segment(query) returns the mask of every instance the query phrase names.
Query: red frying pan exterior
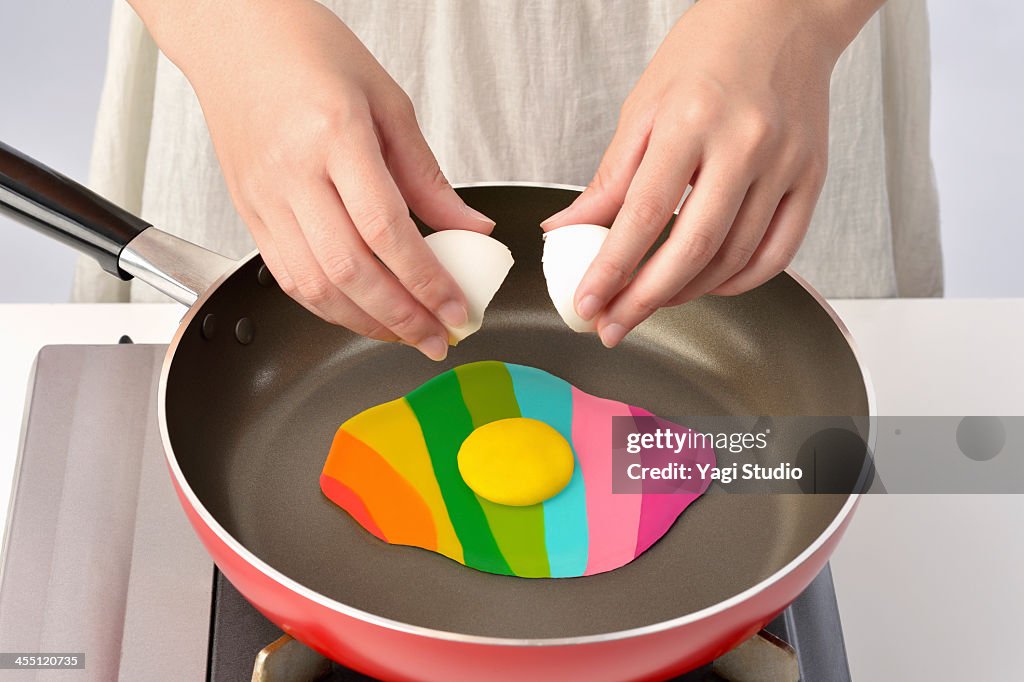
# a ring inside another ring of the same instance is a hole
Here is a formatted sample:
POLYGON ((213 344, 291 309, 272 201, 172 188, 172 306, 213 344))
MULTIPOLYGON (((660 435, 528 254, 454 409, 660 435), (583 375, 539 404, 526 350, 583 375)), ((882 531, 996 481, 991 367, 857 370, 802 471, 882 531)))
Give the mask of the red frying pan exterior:
POLYGON ((171 461, 176 492, 195 531, 223 573, 239 591, 271 621, 318 652, 352 668, 381 679, 415 682, 475 682, 484 679, 495 682, 587 680, 615 682, 664 679, 704 665, 757 633, 801 593, 820 572, 844 533, 858 500, 853 495, 834 522, 811 548, 774 576, 746 592, 706 610, 665 623, 609 636, 572 637, 573 643, 545 640, 507 644, 493 638, 460 636, 406 626, 351 609, 314 594, 268 566, 232 540, 181 486, 180 475, 171 461))
MULTIPOLYGON (((318 652, 349 667, 381 679, 438 682, 489 680, 604 680, 613 681, 665 679, 705 664, 752 636, 773 619, 801 593, 820 572, 839 541, 857 505, 858 495, 850 495, 829 525, 803 552, 768 578, 730 599, 675 619, 625 631, 555 639, 516 640, 439 631, 395 621, 357 609, 321 595, 276 570, 234 538, 199 501, 174 456, 166 420, 167 383, 176 344, 203 302, 202 298, 185 319, 169 351, 160 380, 159 419, 167 460, 178 497, 193 527, 219 568, 238 590, 271 621, 318 652)), ((844 334, 849 334, 816 292, 791 273, 826 309, 844 334)), ((869 403, 874 401, 868 385, 869 403)))

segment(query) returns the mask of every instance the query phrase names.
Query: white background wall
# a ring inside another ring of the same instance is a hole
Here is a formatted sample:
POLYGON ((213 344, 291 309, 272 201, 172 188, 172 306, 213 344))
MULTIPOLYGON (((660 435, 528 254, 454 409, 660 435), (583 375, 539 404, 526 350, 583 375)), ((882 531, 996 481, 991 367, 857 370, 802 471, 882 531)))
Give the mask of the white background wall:
MULTIPOLYGON (((948 296, 1024 296, 1024 221, 1021 208, 1024 186, 1020 165, 1024 160, 1024 95, 1020 67, 1024 62, 1024 5, 997 0, 966 2, 935 0, 929 3, 932 20, 933 74, 933 153, 940 192, 948 296)), ((4 4, 0 36, 0 138, 80 180, 85 180, 95 112, 102 80, 110 0, 37 0, 4 4)), ((67 299, 74 255, 69 251, 26 229, 0 218, 0 302, 55 302, 67 299)))
MULTIPOLYGON (((32 0, 28 2, 4 2, 0 25, 0 139, 80 181, 86 180, 93 127, 103 77, 111 0, 32 0)), ((75 254, 69 249, 0 216, 0 302, 62 302, 68 299, 75 254)))

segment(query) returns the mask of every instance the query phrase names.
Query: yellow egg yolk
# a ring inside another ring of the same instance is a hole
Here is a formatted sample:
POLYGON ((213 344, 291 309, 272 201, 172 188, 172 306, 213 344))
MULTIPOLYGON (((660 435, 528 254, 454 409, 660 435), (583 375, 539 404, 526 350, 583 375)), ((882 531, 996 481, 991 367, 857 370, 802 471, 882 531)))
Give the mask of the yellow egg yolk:
POLYGON ((458 467, 463 480, 477 495, 498 504, 513 506, 526 506, 540 503, 556 495, 569 483, 574 467, 574 458, 571 446, 557 430, 542 421, 525 418, 508 418, 491 422, 477 428, 464 440, 458 454, 458 467))

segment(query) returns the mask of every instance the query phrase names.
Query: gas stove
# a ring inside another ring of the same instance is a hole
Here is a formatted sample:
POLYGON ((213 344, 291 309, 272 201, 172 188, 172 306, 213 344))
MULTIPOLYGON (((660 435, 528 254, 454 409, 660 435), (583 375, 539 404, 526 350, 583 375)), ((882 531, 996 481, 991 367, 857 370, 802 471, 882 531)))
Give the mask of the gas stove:
MULTIPOLYGON (((311 680, 371 680, 321 657, 290 638, 256 611, 213 566, 178 506, 164 462, 156 418, 157 381, 165 347, 123 344, 107 346, 50 346, 40 351, 31 380, 0 573, 0 652, 73 653, 83 656, 83 669, 66 674, 76 680, 207 680, 211 682, 293 682, 311 680)), ((841 627, 830 571, 827 566, 807 590, 760 634, 710 665, 677 678, 684 681, 743 680, 842 682, 850 680, 841 627)), ((14 680, 53 679, 60 672, 19 670, 14 680)))

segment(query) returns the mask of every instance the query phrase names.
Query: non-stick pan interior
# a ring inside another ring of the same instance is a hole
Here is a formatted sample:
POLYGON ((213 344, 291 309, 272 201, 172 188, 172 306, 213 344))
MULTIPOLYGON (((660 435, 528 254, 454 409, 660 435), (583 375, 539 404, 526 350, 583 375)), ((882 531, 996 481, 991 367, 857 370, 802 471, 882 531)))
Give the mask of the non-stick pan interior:
POLYGON ((432 363, 408 347, 368 341, 315 318, 258 275, 259 259, 248 262, 216 291, 193 318, 176 351, 167 384, 167 424, 176 459, 199 500, 225 529, 258 557, 296 581, 341 603, 406 623, 460 633, 517 638, 548 638, 613 632, 675 618, 729 598, 776 572, 810 545, 838 514, 846 495, 706 495, 689 508, 662 541, 630 565, 602 575, 571 579, 525 579, 480 573, 425 550, 387 545, 371 536, 320 492, 318 477, 337 426, 359 411, 402 395, 446 369, 470 361, 492 359, 535 366, 561 377, 587 392, 641 406, 661 415, 867 415, 868 400, 861 370, 844 336, 813 296, 785 274, 753 292, 734 298, 706 297, 684 306, 660 311, 615 350, 605 350, 593 335, 578 335, 564 326, 549 302, 540 270, 541 238, 538 222, 572 200, 573 191, 538 187, 500 186, 460 190, 469 203, 497 220, 494 236, 510 246, 517 263, 488 312, 483 330, 461 343, 443 364, 432 363), (249 318, 255 333, 247 345, 236 340, 235 327, 241 318, 249 318), (212 313, 214 334, 202 335, 201 324, 212 313))

